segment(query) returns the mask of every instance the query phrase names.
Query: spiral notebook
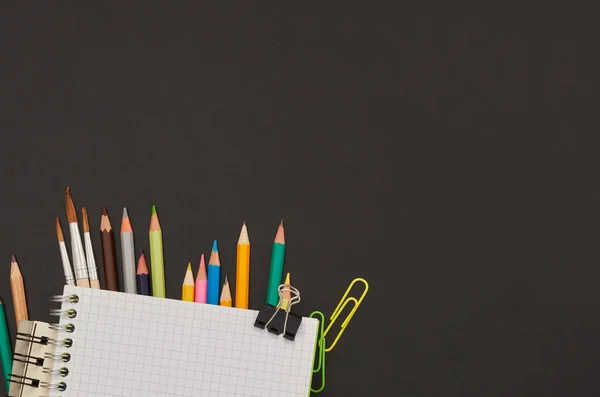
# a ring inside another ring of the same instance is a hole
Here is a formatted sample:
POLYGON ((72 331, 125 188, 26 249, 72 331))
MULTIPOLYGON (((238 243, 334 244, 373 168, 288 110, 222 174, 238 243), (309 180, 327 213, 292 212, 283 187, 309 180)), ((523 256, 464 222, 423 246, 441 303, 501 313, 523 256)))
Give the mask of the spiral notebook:
POLYGON ((76 295, 78 302, 66 298, 62 305, 62 315, 58 332, 56 350, 52 355, 57 358, 64 352, 71 354, 68 362, 56 359, 49 392, 43 386, 30 393, 26 390, 18 397, 39 396, 88 397, 179 397, 196 396, 219 397, 307 397, 309 393, 318 326, 318 321, 312 318, 303 318, 294 341, 290 341, 254 326, 258 311, 225 307, 70 286, 64 286, 64 297, 76 295))

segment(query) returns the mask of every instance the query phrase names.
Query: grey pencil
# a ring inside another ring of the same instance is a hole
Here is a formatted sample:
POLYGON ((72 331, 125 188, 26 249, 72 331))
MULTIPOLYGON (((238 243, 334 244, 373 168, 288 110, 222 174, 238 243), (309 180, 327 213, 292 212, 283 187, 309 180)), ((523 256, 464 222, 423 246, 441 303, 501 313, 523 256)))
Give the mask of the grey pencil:
POLYGON ((123 267, 124 292, 135 294, 137 293, 136 276, 136 269, 133 232, 126 208, 123 208, 123 215, 121 227, 121 243, 123 267))

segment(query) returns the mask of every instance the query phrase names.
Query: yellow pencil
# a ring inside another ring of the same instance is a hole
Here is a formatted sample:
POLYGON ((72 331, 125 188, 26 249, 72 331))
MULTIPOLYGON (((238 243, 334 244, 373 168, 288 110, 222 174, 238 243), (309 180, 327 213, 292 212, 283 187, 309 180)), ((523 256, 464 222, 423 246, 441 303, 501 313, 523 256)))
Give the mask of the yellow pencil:
POLYGON ((190 262, 188 265, 184 280, 182 287, 182 300, 185 301, 194 302, 194 297, 195 287, 193 274, 190 262))
MULTIPOLYGON (((282 292, 282 304, 281 308, 282 310, 286 310, 288 306, 289 302, 291 298, 291 292, 288 290, 284 289, 282 292)), ((287 273, 284 283, 284 286, 288 287, 291 285, 290 282, 290 273, 287 273)))
POLYGON ((226 276, 221 295, 220 300, 220 306, 224 306, 231 307, 232 305, 232 300, 230 288, 228 280, 228 277, 226 276))
POLYGON ((249 305, 249 288, 250 266, 250 244, 246 225, 244 221, 240 234, 237 246, 236 269, 236 280, 235 307, 239 308, 248 309, 249 305))

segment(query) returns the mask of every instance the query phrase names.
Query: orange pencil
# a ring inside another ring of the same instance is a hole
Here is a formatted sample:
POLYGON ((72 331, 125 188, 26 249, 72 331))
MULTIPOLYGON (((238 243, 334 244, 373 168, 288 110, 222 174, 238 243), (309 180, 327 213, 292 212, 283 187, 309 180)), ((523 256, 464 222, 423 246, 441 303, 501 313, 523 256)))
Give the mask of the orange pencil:
POLYGON ((226 276, 221 295, 220 300, 220 306, 224 306, 231 307, 232 305, 232 300, 230 288, 228 280, 228 277, 226 276))
POLYGON ((250 244, 246 225, 244 221, 240 234, 237 246, 236 269, 236 282, 235 307, 239 308, 248 309, 249 305, 249 287, 250 265, 250 244))

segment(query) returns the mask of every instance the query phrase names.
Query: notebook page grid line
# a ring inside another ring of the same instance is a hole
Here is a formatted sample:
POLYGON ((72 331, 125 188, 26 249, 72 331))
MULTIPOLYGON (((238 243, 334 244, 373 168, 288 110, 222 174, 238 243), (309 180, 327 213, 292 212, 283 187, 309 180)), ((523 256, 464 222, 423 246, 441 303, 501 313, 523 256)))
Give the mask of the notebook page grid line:
POLYGON ((65 293, 78 293, 81 301, 77 304, 78 316, 72 322, 76 324, 68 390, 61 394, 65 397, 91 396, 106 397, 166 396, 170 397, 204 395, 223 397, 277 396, 286 397, 306 396, 309 386, 317 323, 314 319, 304 319, 295 341, 291 342, 253 327, 257 311, 243 310, 98 290, 65 287, 65 293))

